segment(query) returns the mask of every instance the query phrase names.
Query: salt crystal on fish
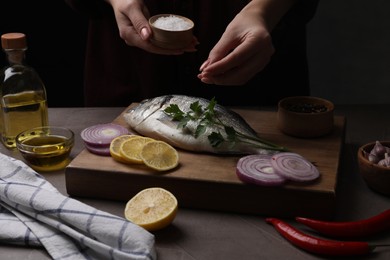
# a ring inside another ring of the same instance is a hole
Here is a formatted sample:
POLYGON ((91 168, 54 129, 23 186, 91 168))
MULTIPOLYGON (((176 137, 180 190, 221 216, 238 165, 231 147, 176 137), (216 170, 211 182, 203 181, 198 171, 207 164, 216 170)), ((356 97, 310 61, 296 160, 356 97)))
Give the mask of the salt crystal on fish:
POLYGON ((160 17, 153 23, 154 25, 155 26, 161 29, 163 29, 173 31, 180 31, 189 29, 191 26, 191 24, 185 20, 179 17, 173 15, 169 15, 171 16, 160 17))

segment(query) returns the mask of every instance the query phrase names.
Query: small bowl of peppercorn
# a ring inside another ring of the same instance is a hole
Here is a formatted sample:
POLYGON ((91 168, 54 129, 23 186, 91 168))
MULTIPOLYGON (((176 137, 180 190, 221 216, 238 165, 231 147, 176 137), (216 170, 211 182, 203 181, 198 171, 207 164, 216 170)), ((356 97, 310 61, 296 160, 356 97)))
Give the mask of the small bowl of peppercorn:
POLYGON ((334 104, 330 101, 322 98, 309 96, 293 96, 291 97, 287 97, 279 101, 277 115, 277 126, 284 134, 295 137, 302 138, 314 138, 324 136, 330 134, 334 127, 334 104))
POLYGON ((368 187, 377 192, 385 195, 390 196, 390 141, 377 141, 379 140, 362 145, 363 146, 359 147, 357 156, 358 160, 359 171, 361 175, 366 183, 368 187))

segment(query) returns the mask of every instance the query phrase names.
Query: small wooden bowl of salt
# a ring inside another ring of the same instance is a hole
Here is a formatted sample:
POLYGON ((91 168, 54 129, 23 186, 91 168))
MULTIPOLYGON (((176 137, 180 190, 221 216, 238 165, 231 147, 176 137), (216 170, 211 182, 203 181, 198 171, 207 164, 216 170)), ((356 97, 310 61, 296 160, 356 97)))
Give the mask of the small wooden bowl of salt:
POLYGON ((194 26, 193 21, 185 17, 179 15, 171 14, 160 14, 150 17, 149 21, 153 34, 151 41, 156 46, 167 49, 180 49, 188 47, 191 43, 193 39, 193 35, 192 30, 194 26))

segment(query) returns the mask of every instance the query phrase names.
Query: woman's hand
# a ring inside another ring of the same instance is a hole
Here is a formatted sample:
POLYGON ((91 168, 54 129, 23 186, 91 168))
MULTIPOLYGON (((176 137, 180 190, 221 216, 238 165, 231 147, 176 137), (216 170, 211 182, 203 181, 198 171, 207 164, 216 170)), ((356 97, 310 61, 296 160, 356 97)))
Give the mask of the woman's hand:
POLYGON ((125 42, 127 45, 137 47, 152 53, 166 55, 177 55, 182 54, 187 51, 195 51, 196 38, 189 47, 184 49, 170 50, 157 47, 150 42, 150 38, 152 37, 152 32, 148 22, 150 16, 149 11, 143 0, 106 0, 112 7, 114 12, 120 36, 125 42))
POLYGON ((202 64, 198 78, 203 82, 208 84, 225 85, 243 85, 259 72, 263 70, 270 60, 275 50, 271 38, 270 31, 292 4, 292 0, 281 0, 277 1, 269 0, 256 0, 250 2, 229 24, 221 38, 211 51, 207 60, 202 64))

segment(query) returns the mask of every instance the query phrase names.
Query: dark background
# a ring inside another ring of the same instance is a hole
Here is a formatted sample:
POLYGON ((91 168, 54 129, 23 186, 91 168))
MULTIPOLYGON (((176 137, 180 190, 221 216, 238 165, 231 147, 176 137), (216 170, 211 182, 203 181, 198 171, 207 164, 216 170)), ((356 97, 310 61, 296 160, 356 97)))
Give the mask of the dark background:
POLYGON ((310 72, 310 82, 313 95, 320 96, 331 100, 336 104, 390 104, 390 0, 320 0, 317 12, 314 18, 308 26, 308 52, 310 72))
MULTIPOLYGON (((24 32, 27 36, 28 49, 26 55, 26 63, 32 67, 38 72, 46 87, 49 107, 62 107, 83 106, 83 91, 82 87, 83 75, 83 66, 87 21, 75 12, 61 0, 2 0, 0 4, 0 33, 17 32, 24 32)), ((1 51, 0 56, 0 62, 1 68, 7 64, 5 52, 1 51)))
MULTIPOLYGON (((313 95, 323 97, 331 100, 336 104, 390 104, 390 0, 374 0, 370 1, 360 0, 320 0, 316 14, 308 26, 308 49, 310 82, 313 95)), ((83 74, 83 64, 87 21, 76 13, 61 0, 0 0, 0 33, 19 31, 27 34, 29 47, 26 59, 27 63, 36 69, 45 83, 48 94, 49 107, 83 106, 82 78, 83 74)), ((6 62, 4 53, 0 51, 0 65, 4 66, 6 62)))

